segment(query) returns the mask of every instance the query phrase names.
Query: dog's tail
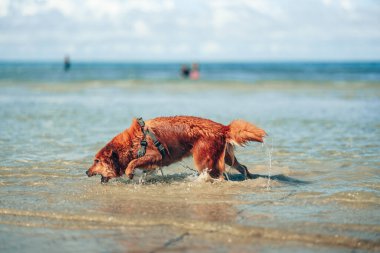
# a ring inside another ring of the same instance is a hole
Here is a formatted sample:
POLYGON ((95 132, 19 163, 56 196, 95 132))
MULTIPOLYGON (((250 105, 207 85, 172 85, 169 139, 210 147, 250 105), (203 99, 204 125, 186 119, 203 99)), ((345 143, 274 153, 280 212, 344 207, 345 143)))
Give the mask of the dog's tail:
POLYGON ((250 141, 263 142, 263 138, 267 135, 265 131, 246 121, 242 120, 233 120, 228 126, 229 129, 227 133, 227 142, 232 144, 236 144, 242 146, 246 144, 246 143, 250 141))

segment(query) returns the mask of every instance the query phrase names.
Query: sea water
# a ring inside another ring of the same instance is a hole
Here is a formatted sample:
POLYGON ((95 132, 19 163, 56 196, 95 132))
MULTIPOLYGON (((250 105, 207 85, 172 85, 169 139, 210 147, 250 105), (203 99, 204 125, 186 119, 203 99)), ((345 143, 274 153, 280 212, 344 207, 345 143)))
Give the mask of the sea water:
POLYGON ((201 80, 193 82, 181 79, 178 74, 179 64, 128 65, 94 64, 72 65, 70 72, 64 73, 60 64, 2 63, 0 70, 0 252, 66 252, 70 251, 115 252, 148 252, 169 251, 184 252, 317 252, 378 251, 380 247, 380 155, 380 91, 379 64, 313 64, 309 65, 263 64, 201 65, 201 80), (100 184, 100 177, 88 178, 84 173, 91 165, 95 153, 117 134, 129 126, 133 117, 151 118, 170 115, 193 115, 207 118, 226 124, 235 119, 245 119, 264 129, 270 134, 264 147, 257 143, 252 143, 245 147, 237 147, 235 152, 239 162, 247 166, 250 172, 263 176, 253 180, 246 180, 233 169, 228 170, 230 181, 205 182, 194 176, 192 157, 163 169, 164 176, 159 173, 145 180, 144 184, 126 178, 114 179, 105 185, 100 184))

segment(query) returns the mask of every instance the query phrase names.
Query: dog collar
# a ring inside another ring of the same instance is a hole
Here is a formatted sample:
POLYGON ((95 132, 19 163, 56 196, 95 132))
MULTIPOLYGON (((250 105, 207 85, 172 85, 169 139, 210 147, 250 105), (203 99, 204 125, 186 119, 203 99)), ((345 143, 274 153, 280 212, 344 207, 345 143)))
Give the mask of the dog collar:
POLYGON ((165 157, 165 150, 164 146, 160 143, 154 134, 147 128, 145 130, 145 123, 141 117, 136 119, 138 120, 137 121, 140 126, 143 133, 143 137, 141 141, 140 142, 141 147, 140 148, 138 151, 138 158, 139 158, 145 155, 146 151, 146 147, 148 146, 148 142, 146 140, 146 135, 150 135, 149 136, 152 140, 155 146, 158 150, 163 158, 165 157))

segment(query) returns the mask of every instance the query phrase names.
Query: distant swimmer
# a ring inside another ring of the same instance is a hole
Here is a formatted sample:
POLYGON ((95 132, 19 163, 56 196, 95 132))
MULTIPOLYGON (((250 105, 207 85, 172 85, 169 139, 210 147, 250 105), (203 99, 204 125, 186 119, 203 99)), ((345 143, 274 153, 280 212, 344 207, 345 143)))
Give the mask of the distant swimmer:
POLYGON ((194 63, 193 62, 192 67, 190 74, 190 79, 194 80, 198 80, 200 77, 199 67, 198 64, 194 63))
POLYGON ((64 71, 67 71, 65 72, 69 71, 70 67, 71 67, 70 58, 67 54, 64 59, 64 71))
POLYGON ((189 78, 190 72, 190 68, 186 65, 182 65, 181 70, 181 74, 182 78, 186 78, 185 79, 189 78))

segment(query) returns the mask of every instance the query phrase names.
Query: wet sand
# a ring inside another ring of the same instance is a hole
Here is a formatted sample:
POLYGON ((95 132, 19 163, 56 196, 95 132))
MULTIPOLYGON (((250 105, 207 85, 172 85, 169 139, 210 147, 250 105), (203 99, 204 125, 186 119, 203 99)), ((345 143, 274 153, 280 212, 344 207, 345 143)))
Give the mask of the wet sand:
POLYGON ((218 85, 212 82, 203 83, 173 82, 159 83, 126 81, 122 82, 98 82, 10 85, 4 82, 0 86, 0 133, 0 252, 80 251, 107 252, 345 252, 375 252, 380 250, 380 198, 379 191, 380 91, 379 84, 358 83, 346 84, 286 83, 282 85, 275 82, 251 84, 225 82, 218 85), (95 152, 116 134, 129 126, 132 117, 141 116, 147 119, 155 116, 180 114, 195 115, 209 118, 226 124, 236 118, 246 119, 267 130, 270 135, 265 145, 251 144, 244 148, 237 148, 237 158, 253 172, 264 176, 257 179, 244 181, 236 171, 228 170, 230 181, 209 183, 199 179, 186 166, 193 167, 191 158, 164 169, 163 178, 159 173, 151 177, 143 184, 122 178, 101 186, 99 178, 86 178, 85 171, 90 166, 95 152))

